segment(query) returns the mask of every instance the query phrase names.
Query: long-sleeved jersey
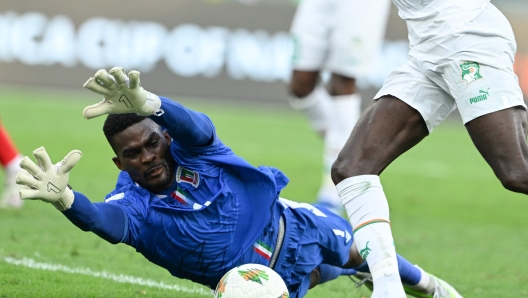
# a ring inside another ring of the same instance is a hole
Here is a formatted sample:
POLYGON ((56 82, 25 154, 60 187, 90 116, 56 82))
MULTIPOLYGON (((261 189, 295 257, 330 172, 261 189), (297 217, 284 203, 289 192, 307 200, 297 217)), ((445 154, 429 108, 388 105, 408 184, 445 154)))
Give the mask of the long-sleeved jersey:
POLYGON ((175 164, 175 179, 171 187, 159 194, 152 193, 135 183, 126 172, 121 172, 114 190, 107 195, 105 202, 92 204, 81 193, 76 193, 73 207, 64 213, 72 222, 85 230, 90 230, 112 243, 120 242, 130 245, 152 262, 166 269, 174 276, 188 279, 214 288, 223 274, 233 267, 245 263, 257 263, 268 265, 276 243, 279 219, 285 208, 278 201, 278 195, 289 179, 279 170, 268 167, 255 167, 234 153, 217 138, 213 125, 207 116, 188 109, 166 98, 162 98, 163 115, 149 117, 168 131, 172 139, 170 148, 175 164), (211 145, 199 146, 207 142, 211 145))

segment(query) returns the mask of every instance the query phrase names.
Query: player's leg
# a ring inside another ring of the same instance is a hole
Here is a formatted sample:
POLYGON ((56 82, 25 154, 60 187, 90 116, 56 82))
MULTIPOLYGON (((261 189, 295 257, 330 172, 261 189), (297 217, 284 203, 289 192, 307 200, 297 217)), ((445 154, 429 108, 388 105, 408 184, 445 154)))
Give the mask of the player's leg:
POLYGON ((23 205, 18 193, 19 187, 15 182, 16 176, 21 169, 19 165, 22 158, 5 128, 0 123, 0 163, 4 169, 5 174, 3 191, 0 197, 0 207, 8 208, 7 207, 19 208, 23 205))
MULTIPOLYGON (((329 93, 319 81, 319 71, 323 69, 329 50, 328 36, 334 22, 336 5, 337 1, 333 0, 306 0, 300 2, 293 19, 291 29, 291 33, 295 42, 295 52, 292 63, 293 73, 291 78, 289 103, 294 108, 301 111, 307 118, 313 130, 326 140, 335 108, 329 93)), ((340 148, 338 145, 337 151, 325 145, 323 153, 323 164, 322 183, 316 198, 318 202, 338 212, 342 209, 340 205, 333 203, 337 195, 329 174, 331 165, 340 148)), ((331 133, 330 139, 335 134, 331 133)))
POLYGON ((280 198, 280 202, 288 208, 283 213, 286 223, 286 230, 283 244, 274 269, 283 279, 286 283, 290 292, 290 297, 303 297, 310 288, 320 283, 334 279, 340 275, 343 270, 341 266, 349 260, 349 252, 353 241, 352 236, 352 229, 347 220, 323 207, 314 206, 306 203, 300 203, 280 198))
POLYGON ((373 297, 405 297, 400 279, 396 254, 390 226, 389 213, 389 207, 378 176, 393 160, 423 139, 429 132, 420 113, 405 103, 391 96, 384 96, 373 103, 362 116, 352 132, 350 137, 333 166, 332 175, 351 223, 354 227, 354 235, 362 257, 367 261, 372 272, 375 292, 373 297))
POLYGON ((466 126, 473 142, 481 154, 491 167, 498 178, 506 189, 516 192, 528 194, 528 146, 526 142, 527 131, 528 127, 526 110, 522 107, 514 107, 488 114, 477 118, 468 122, 466 126))
POLYGON ((392 95, 386 95, 376 100, 371 104, 360 118, 339 156, 333 166, 333 179, 336 184, 350 177, 362 175, 378 175, 393 161, 403 153, 417 144, 430 133, 422 116, 417 110, 392 95))
MULTIPOLYGON (((453 287, 444 281, 426 272, 419 267, 414 265, 401 256, 397 254, 398 268, 404 288, 405 292, 414 297, 461 297, 453 287)), ((310 275, 310 289, 318 285, 335 279, 342 275, 348 276, 352 278, 357 286, 364 285, 371 290, 373 290, 372 278, 367 264, 361 257, 354 242, 349 251, 349 260, 342 266, 337 266, 326 264, 321 264, 314 269, 310 275)))
POLYGON ((302 112, 308 120, 312 129, 321 136, 324 136, 327 130, 329 120, 331 113, 332 105, 330 96, 324 87, 318 84, 319 78, 319 71, 310 71, 294 70, 291 78, 290 87, 290 92, 292 96, 289 99, 289 103, 293 108, 302 112))
POLYGON ((319 71, 322 67, 327 54, 327 36, 331 20, 331 12, 334 6, 335 1, 329 0, 308 0, 300 2, 291 23, 290 32, 295 42, 294 56, 292 60, 292 67, 293 71, 289 88, 291 95, 289 101, 292 107, 302 111, 308 119, 313 129, 317 132, 323 135, 328 124, 329 111, 331 108, 331 100, 329 94, 323 86, 318 86, 319 80, 319 71))
POLYGON ((348 1, 341 1, 337 4, 333 17, 335 21, 332 26, 329 41, 329 52, 324 67, 332 74, 327 86, 332 99, 333 107, 324 141, 324 150, 323 163, 324 167, 323 182, 318 195, 318 204, 330 207, 332 211, 341 213, 343 209, 341 205, 339 196, 331 179, 331 165, 336 160, 339 153, 349 136, 361 113, 361 97, 356 89, 355 78, 368 76, 372 71, 373 61, 380 50, 384 40, 390 5, 390 0, 375 0, 371 1, 352 0, 348 1))
POLYGON ((355 79, 337 74, 332 74, 328 86, 331 99, 331 104, 328 117, 326 133, 324 136, 323 165, 322 182, 318 192, 316 204, 324 206, 338 214, 343 214, 343 209, 340 200, 331 177, 331 167, 349 136, 361 113, 361 96, 355 92, 355 79))
POLYGON ((290 85, 290 90, 294 98, 290 99, 291 106, 303 112, 309 121, 313 130, 320 134, 324 139, 322 183, 318 192, 316 203, 324 206, 337 213, 341 213, 342 208, 340 200, 330 175, 331 167, 347 139, 361 112, 361 96, 355 93, 355 80, 338 74, 333 74, 330 81, 331 96, 322 85, 318 85, 319 71, 308 71, 294 70, 290 85))
MULTIPOLYGON (((406 286, 411 287, 421 293, 432 293, 434 289, 431 283, 430 277, 426 274, 422 274, 422 270, 412 264, 400 255, 397 255, 397 264, 402 283, 406 286)), ((364 273, 370 273, 368 265, 361 256, 358 250, 355 241, 350 249, 349 261, 343 265, 344 273, 347 273, 347 268, 351 268, 356 271, 364 273)), ((369 283, 372 283, 372 277, 370 277, 369 283)))
MULTIPOLYGON (((446 282, 426 272, 421 268, 411 263, 406 259, 400 255, 397 255, 398 267, 399 273, 406 293, 414 297, 436 297, 440 298, 445 297, 452 297, 457 298, 461 296, 453 287, 446 282)), ((343 269, 341 275, 346 275, 350 272, 355 277, 361 280, 361 277, 366 278, 360 282, 371 289, 372 289, 372 277, 364 277, 370 272, 367 263, 363 261, 359 253, 355 244, 353 244, 350 250, 350 260, 342 267, 353 267, 353 269, 343 269)))
POLYGON ((362 257, 367 261, 373 276, 375 297, 404 297, 403 288, 400 279, 396 254, 390 224, 388 203, 379 179, 379 174, 396 158, 419 142, 454 109, 455 104, 453 99, 421 73, 413 61, 409 61, 389 76, 376 98, 381 97, 372 103, 360 118, 348 140, 332 168, 332 177, 336 185, 354 231, 354 238, 362 257))
POLYGON ((458 29, 454 38, 449 38, 445 48, 455 48, 457 55, 450 55, 447 64, 445 58, 441 65, 437 66, 438 70, 442 75, 430 78, 437 81, 437 84, 450 92, 455 99, 464 123, 474 144, 491 167, 506 189, 513 191, 528 194, 528 146, 526 142, 526 137, 528 128, 525 102, 516 76, 513 71, 513 62, 516 47, 514 34, 508 21, 495 6, 489 3, 479 16, 458 29))

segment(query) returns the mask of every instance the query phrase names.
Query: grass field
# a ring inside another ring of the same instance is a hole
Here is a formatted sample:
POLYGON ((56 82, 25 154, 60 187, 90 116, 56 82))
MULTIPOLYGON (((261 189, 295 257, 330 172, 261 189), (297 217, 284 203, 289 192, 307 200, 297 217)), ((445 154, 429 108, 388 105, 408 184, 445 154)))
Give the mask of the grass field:
MULTIPOLYGON (((432 135, 387 168, 381 177, 391 208, 392 225, 398 252, 423 268, 449 281, 466 297, 528 297, 528 224, 528 197, 505 191, 473 146, 463 127, 458 123, 443 123, 432 135)), ((148 262, 131 248, 122 244, 110 245, 93 234, 81 232, 49 204, 31 200, 20 210, 0 210, 0 297, 213 297, 208 290, 198 285, 171 277, 166 271, 148 262)), ((103 118, 87 121, 80 115, 84 106, 100 99, 79 88, 79 94, 32 90, 23 91, 0 87, 0 118, 11 133, 20 150, 27 155, 43 144, 55 163, 73 148, 83 150, 83 157, 70 176, 70 184, 94 201, 100 201, 113 186, 118 172, 111 162, 112 152, 102 133, 103 118)), ((276 109, 251 105, 244 106, 175 98, 190 107, 210 115, 222 140, 254 165, 265 164, 281 168, 292 180, 283 193, 284 197, 300 201, 311 202, 318 188, 320 177, 322 143, 311 131, 301 116, 288 109, 276 109)), ((310 291, 307 297, 369 297, 368 291, 355 288, 345 276, 310 291)))

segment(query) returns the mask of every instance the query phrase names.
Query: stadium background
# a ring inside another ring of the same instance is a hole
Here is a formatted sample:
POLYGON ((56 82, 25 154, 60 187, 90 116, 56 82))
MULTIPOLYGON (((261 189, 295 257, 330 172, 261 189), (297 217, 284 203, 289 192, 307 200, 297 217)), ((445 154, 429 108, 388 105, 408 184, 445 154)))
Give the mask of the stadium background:
MULTIPOLYGON (((98 69, 120 65, 127 69, 139 69, 144 73, 149 73, 149 87, 159 93, 214 98, 232 98, 265 102, 285 103, 286 91, 284 84, 289 79, 291 58, 293 47, 287 33, 295 7, 294 2, 274 0, 203 1, 193 0, 158 0, 153 4, 135 0, 124 2, 120 0, 106 0, 103 8, 90 2, 79 1, 72 5, 63 0, 23 1, 14 0, 3 0, 0 9, 0 82, 14 84, 66 87, 77 88, 86 75, 98 69)), ((387 74, 406 59, 407 47, 406 25, 398 18, 396 10, 392 9, 385 44, 376 61, 369 76, 362 78, 359 83, 364 93, 379 88, 387 74)), ((524 31, 528 26, 528 2, 520 0, 493 1, 508 17, 514 29, 518 43, 518 54, 516 67, 524 92, 528 90, 528 39, 524 31)))
MULTIPOLYGON (((45 0, 2 0, 0 6, 0 117, 23 154, 29 155, 34 148, 45 145, 53 160, 57 161, 70 150, 76 148, 84 152, 83 158, 72 174, 71 184, 98 202, 113 185, 117 171, 110 163, 111 152, 101 133, 102 119, 83 120, 80 113, 84 106, 96 102, 98 97, 81 88, 82 83, 98 69, 117 65, 141 70, 143 85, 153 92, 167 95, 211 116, 223 141, 253 164, 267 164, 280 168, 293 180, 282 195, 297 200, 312 201, 319 185, 322 143, 310 130, 305 120, 288 107, 285 99, 292 45, 286 34, 296 5, 288 0, 209 0, 106 1, 102 2, 45 0), (144 37, 149 41, 137 46, 144 37)), ((419 146, 405 154, 381 175, 391 206, 391 218, 399 252, 452 283, 467 297, 524 297, 528 294, 526 213, 528 202, 524 196, 505 191, 472 145, 464 129, 458 121, 443 124, 419 146)), ((91 234, 80 232, 49 206, 38 202, 27 202, 22 210, 0 210, 0 297, 208 297, 203 289, 191 283, 174 279, 165 271, 151 264, 124 245, 111 246, 91 234)), ((406 58, 406 26, 392 9, 385 46, 373 66, 371 75, 358 81, 367 100, 382 83, 385 76, 406 58)), ((518 43, 516 70, 525 94, 528 90, 528 2, 524 0, 491 1, 506 14, 514 29, 518 43)), ((308 297, 367 297, 369 291, 356 291, 345 277, 314 290, 308 297)))

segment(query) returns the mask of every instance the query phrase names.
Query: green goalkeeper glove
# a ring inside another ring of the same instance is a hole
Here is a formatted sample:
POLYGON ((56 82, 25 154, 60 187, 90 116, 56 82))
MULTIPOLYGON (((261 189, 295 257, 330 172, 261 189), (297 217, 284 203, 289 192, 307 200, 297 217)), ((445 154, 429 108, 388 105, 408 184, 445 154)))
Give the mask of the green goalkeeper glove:
POLYGON ((82 153, 78 150, 74 150, 68 153, 64 159, 60 163, 53 165, 44 147, 40 147, 32 152, 38 162, 37 166, 29 157, 25 156, 20 163, 20 167, 28 172, 19 172, 16 179, 17 184, 29 186, 29 189, 20 189, 20 197, 23 201, 27 199, 34 200, 41 200, 45 202, 50 203, 60 211, 64 211, 71 208, 74 200, 74 194, 68 185, 69 172, 76 164, 80 160, 82 153))
POLYGON ((104 95, 104 100, 96 104, 88 106, 83 110, 83 114, 86 119, 90 119, 96 117, 106 114, 118 114, 135 113, 141 116, 160 115, 164 112, 160 109, 161 103, 160 98, 156 95, 145 90, 140 84, 140 73, 135 70, 129 71, 128 77, 121 67, 115 67, 110 70, 110 73, 103 69, 97 71, 95 75, 87 80, 84 84, 83 87, 100 94, 104 95))

